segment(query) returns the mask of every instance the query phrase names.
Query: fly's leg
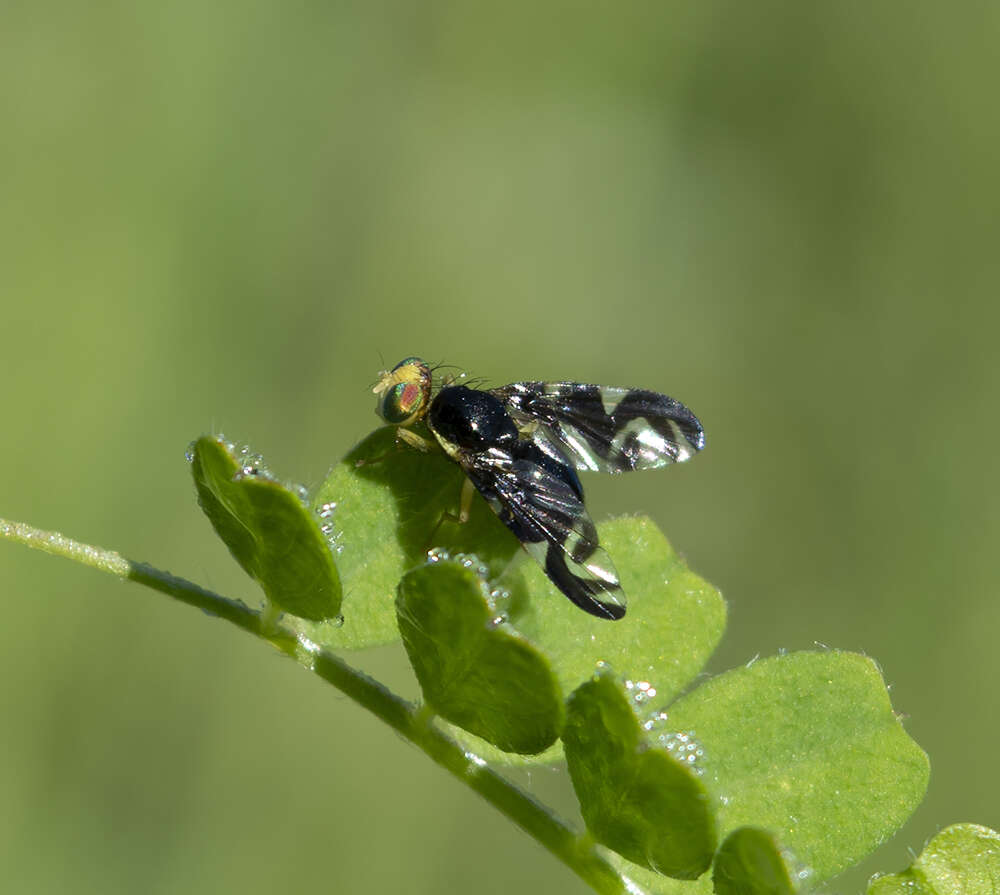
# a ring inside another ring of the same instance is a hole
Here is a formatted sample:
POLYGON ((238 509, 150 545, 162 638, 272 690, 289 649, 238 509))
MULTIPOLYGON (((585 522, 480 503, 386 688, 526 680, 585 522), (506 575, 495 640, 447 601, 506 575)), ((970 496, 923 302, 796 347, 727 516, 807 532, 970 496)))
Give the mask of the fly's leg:
POLYGON ((475 487, 471 479, 465 477, 460 498, 460 510, 457 522, 463 524, 468 521, 470 515, 472 502, 475 492, 475 487))
POLYGON ((436 448, 434 443, 407 429, 401 427, 396 429, 394 445, 391 449, 375 457, 355 461, 355 468, 373 465, 398 452, 402 443, 426 453, 432 451, 436 448))
POLYGON ((434 443, 418 435, 414 432, 408 429, 402 428, 398 428, 396 432, 397 445, 400 440, 423 452, 431 452, 435 447, 434 443))
POLYGON ((441 515, 431 532, 425 545, 425 553, 431 546, 434 538, 443 523, 447 521, 462 525, 467 522, 470 516, 472 501, 475 494, 475 487, 470 479, 465 478, 462 488, 458 515, 446 509, 441 515))

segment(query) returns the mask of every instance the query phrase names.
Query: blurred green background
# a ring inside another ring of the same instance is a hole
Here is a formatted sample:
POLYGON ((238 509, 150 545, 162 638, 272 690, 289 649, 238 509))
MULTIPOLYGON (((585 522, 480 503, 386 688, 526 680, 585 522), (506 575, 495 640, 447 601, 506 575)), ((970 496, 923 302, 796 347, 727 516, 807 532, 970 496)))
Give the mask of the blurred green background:
MULTIPOLYGON (((997 690, 998 398, 995 349, 1000 262, 998 5, 757 2, 571 3, 145 3, 6 0, 0 7, 0 355, 4 372, 0 513, 123 551, 236 597, 257 597, 198 511, 183 454, 188 440, 208 430, 251 442, 280 474, 314 485, 343 452, 376 424, 370 386, 381 366, 413 353, 462 366, 496 384, 523 378, 572 379, 662 389, 691 405, 706 425, 709 448, 694 463, 665 473, 585 480, 594 515, 645 510, 730 602, 730 628, 710 671, 817 642, 876 656, 908 729, 933 760, 929 797, 898 838, 832 889, 857 892, 870 871, 898 869, 941 826, 966 819, 1000 827, 997 690)), ((253 640, 159 595, 12 545, 0 545, 0 806, 0 887, 9 893, 581 892, 586 888, 516 829, 362 711, 253 640)), ((571 814, 565 771, 535 771, 521 780, 571 814)), ((382 676, 405 680, 399 648, 352 657, 382 676)))

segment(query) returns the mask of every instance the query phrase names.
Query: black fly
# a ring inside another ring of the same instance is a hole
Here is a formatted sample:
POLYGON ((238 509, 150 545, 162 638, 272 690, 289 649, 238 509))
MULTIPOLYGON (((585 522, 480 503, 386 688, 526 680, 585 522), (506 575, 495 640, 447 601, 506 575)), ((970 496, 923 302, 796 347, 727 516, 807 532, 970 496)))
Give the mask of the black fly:
POLYGON ((462 496, 460 519, 467 518, 474 486, 556 585, 577 606, 598 617, 615 620, 625 615, 625 599, 614 564, 599 544, 596 528, 587 511, 577 469, 615 473, 657 467, 686 460, 705 446, 704 432, 696 416, 678 401, 656 392, 568 382, 519 382, 486 391, 448 383, 433 393, 431 368, 419 358, 408 357, 382 376, 373 391, 378 395, 377 412, 386 422, 397 426, 400 439, 425 451, 433 445, 406 427, 423 420, 441 448, 464 470, 468 480, 462 496))

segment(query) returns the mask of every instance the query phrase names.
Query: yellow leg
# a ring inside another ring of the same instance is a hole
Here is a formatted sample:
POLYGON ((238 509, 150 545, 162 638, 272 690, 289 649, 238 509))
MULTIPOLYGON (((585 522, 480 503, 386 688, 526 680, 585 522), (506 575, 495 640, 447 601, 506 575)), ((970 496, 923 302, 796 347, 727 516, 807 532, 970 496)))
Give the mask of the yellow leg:
POLYGON ((470 515, 472 502, 475 492, 475 487, 470 479, 466 478, 463 484, 460 499, 459 514, 447 510, 443 512, 429 535, 424 550, 431 548, 433 540, 442 524, 446 521, 458 524, 463 524, 467 522, 470 515))
POLYGON ((359 467, 371 465, 380 462, 398 450, 401 442, 423 452, 433 451, 437 446, 434 442, 428 440, 407 429, 400 427, 395 431, 395 442, 393 448, 378 456, 373 458, 356 460, 355 466, 359 467))
POLYGON ((397 443, 401 441, 423 452, 430 452, 435 448, 435 444, 407 429, 401 427, 397 429, 396 434, 397 443))
POLYGON ((470 514, 472 502, 475 492, 475 486, 471 480, 467 476, 464 480, 460 500, 460 506, 458 522, 463 524, 468 521, 470 514))

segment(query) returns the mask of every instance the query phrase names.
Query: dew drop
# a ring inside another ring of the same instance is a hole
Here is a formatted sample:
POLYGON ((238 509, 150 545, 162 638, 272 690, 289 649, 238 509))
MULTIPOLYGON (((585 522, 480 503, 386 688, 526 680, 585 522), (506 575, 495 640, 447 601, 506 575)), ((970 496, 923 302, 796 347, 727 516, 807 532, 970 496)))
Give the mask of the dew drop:
POLYGON ((466 751, 464 754, 465 758, 472 764, 479 768, 485 767, 487 764, 486 760, 480 756, 470 751, 466 751))
POLYGON ((693 732, 669 732, 661 734, 658 738, 660 745, 664 748, 677 760, 685 764, 696 774, 700 776, 705 772, 700 763, 706 754, 704 749, 695 737, 693 732))
POLYGON ((651 714, 643 724, 643 728, 648 732, 654 735, 663 742, 665 735, 670 732, 665 730, 668 719, 667 713, 662 711, 658 711, 651 714))
POLYGON ((299 634, 297 637, 298 642, 304 651, 313 654, 320 652, 320 646, 303 635, 299 634))

